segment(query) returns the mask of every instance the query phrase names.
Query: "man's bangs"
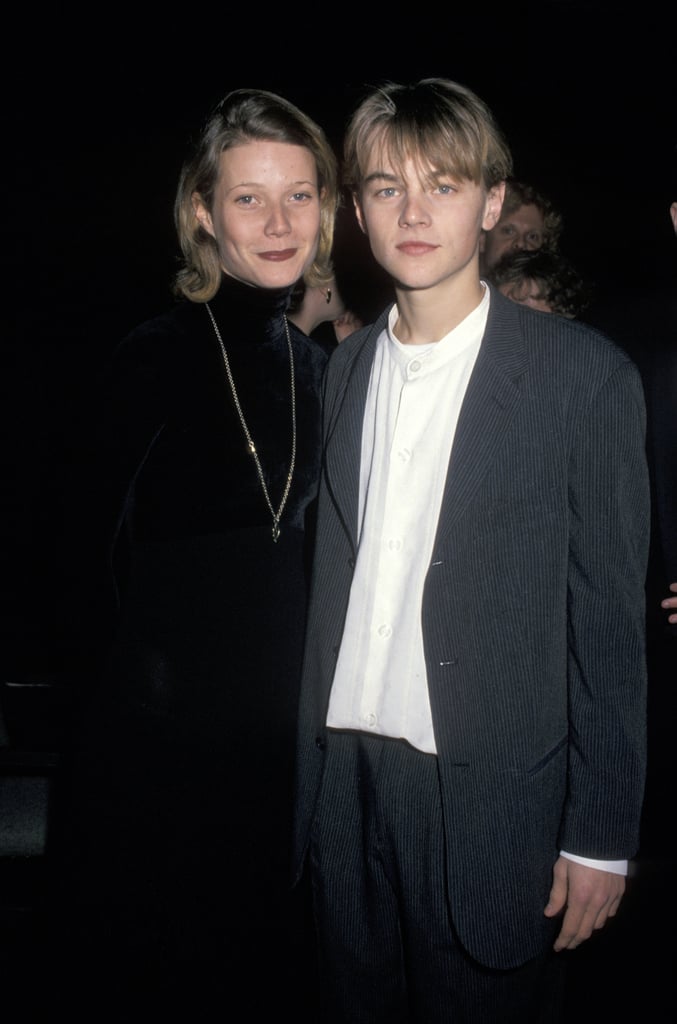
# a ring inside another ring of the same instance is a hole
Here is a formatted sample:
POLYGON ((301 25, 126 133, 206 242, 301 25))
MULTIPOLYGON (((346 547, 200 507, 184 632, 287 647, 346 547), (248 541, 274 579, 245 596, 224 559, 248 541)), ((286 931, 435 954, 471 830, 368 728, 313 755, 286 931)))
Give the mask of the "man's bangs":
POLYGON ((402 176, 404 166, 410 159, 417 166, 420 180, 428 185, 434 185, 443 177, 459 180, 468 180, 477 182, 481 180, 481 167, 473 148, 462 136, 449 137, 436 127, 394 123, 384 127, 371 137, 363 149, 364 154, 372 157, 376 148, 380 167, 389 164, 398 175, 402 176))

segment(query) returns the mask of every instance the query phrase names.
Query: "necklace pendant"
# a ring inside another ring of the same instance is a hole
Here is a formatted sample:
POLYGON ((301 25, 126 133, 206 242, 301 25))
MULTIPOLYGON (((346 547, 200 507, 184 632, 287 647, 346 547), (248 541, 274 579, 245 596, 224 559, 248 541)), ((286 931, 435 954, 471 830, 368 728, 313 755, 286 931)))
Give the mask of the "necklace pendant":
POLYGON ((273 519, 272 533, 272 541, 277 544, 280 534, 279 521, 288 498, 293 478, 296 458, 296 404, 294 363, 292 343, 286 314, 283 314, 284 326, 289 355, 291 400, 292 438, 290 464, 286 482, 277 513, 271 502, 262 467, 254 443, 247 426, 234 382, 227 353, 217 324, 208 302, 205 306, 213 327, 223 358, 225 369, 233 400, 247 443, 247 448, 254 460, 264 498, 273 519))

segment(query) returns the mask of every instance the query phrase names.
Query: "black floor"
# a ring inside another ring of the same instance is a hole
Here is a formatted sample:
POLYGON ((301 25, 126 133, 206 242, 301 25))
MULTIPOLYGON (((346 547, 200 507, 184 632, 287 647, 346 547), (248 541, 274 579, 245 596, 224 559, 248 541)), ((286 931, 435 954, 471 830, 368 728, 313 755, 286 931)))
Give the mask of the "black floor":
MULTIPOLYGON (((643 848, 631 867, 626 893, 617 916, 576 951, 564 954, 568 963, 568 979, 562 1024, 622 1024, 627 1021, 651 1024, 674 1024, 677 1019, 677 858, 671 830, 675 812, 674 793, 666 784, 674 775, 672 754, 668 752, 674 720, 660 723, 665 733, 665 757, 656 762, 648 780, 643 848)), ((0 1018, 7 1023, 57 1020, 50 1012, 49 966, 54 951, 49 948, 42 930, 41 915, 45 893, 45 869, 44 848, 49 798, 58 755, 49 748, 54 735, 37 730, 32 737, 38 750, 0 744, 0 1018)), ((25 693, 20 699, 46 703, 46 693, 25 693)), ((124 1023, 139 1020, 151 1024, 147 1017, 136 1016, 131 1006, 124 1023)))
MULTIPOLYGON (((676 860, 640 860, 628 884, 627 892, 617 917, 578 950, 567 954, 569 968, 563 1024, 622 1024, 627 1021, 644 1021, 648 1024, 673 1024, 677 1020, 675 916, 677 898, 675 892, 676 860)), ((36 861, 11 862, 3 858, 0 868, 2 880, 0 916, 0 998, 6 1023, 57 1020, 50 1017, 49 964, 50 951, 43 946, 42 937, 36 930, 36 901, 41 899, 42 877, 41 865, 36 861)), ((131 1007, 125 1021, 137 1020, 131 1007)))
MULTIPOLYGON (((565 954, 569 967, 563 1024, 605 1024, 646 1019, 647 1024, 673 1024, 677 1019, 676 957, 677 867, 676 857, 653 855, 636 859, 618 915, 576 951, 565 954)), ((40 910, 44 892, 44 862, 40 854, 16 855, 0 857, 0 1002, 6 1011, 13 1005, 15 1015, 2 1017, 8 1022, 50 1021, 49 965, 51 952, 45 945, 40 923, 40 910)), ((136 1020, 131 1007, 128 1021, 136 1020)))

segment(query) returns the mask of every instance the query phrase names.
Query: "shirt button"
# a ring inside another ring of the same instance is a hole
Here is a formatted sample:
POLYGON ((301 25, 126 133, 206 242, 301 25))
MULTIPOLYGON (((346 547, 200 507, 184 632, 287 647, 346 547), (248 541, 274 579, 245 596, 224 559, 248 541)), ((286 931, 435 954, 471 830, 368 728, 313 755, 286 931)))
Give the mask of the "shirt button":
POLYGON ((377 717, 374 713, 370 713, 365 716, 365 721, 366 725, 372 727, 376 725, 377 717))
POLYGON ((388 546, 389 550, 394 551, 399 551, 402 547, 402 543, 401 539, 397 538, 393 538, 388 541, 388 546))
POLYGON ((383 624, 379 626, 377 631, 379 636, 383 638, 387 638, 391 636, 392 632, 391 626, 387 624, 383 624))
POLYGON ((417 360, 411 362, 409 367, 411 372, 415 373, 419 371, 421 367, 421 363, 417 360))
POLYGON ((398 456, 401 462, 407 462, 411 456, 411 450, 404 448, 406 449, 402 449, 398 452, 398 456))

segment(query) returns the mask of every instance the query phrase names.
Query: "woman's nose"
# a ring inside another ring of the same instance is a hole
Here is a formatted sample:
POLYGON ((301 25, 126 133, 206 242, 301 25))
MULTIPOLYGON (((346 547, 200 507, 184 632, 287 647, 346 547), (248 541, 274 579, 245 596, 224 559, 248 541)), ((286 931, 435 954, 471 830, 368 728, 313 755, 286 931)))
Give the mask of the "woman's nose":
POLYGON ((275 205, 271 210, 266 225, 266 233, 273 235, 287 234, 290 230, 290 222, 286 212, 282 206, 275 205))

